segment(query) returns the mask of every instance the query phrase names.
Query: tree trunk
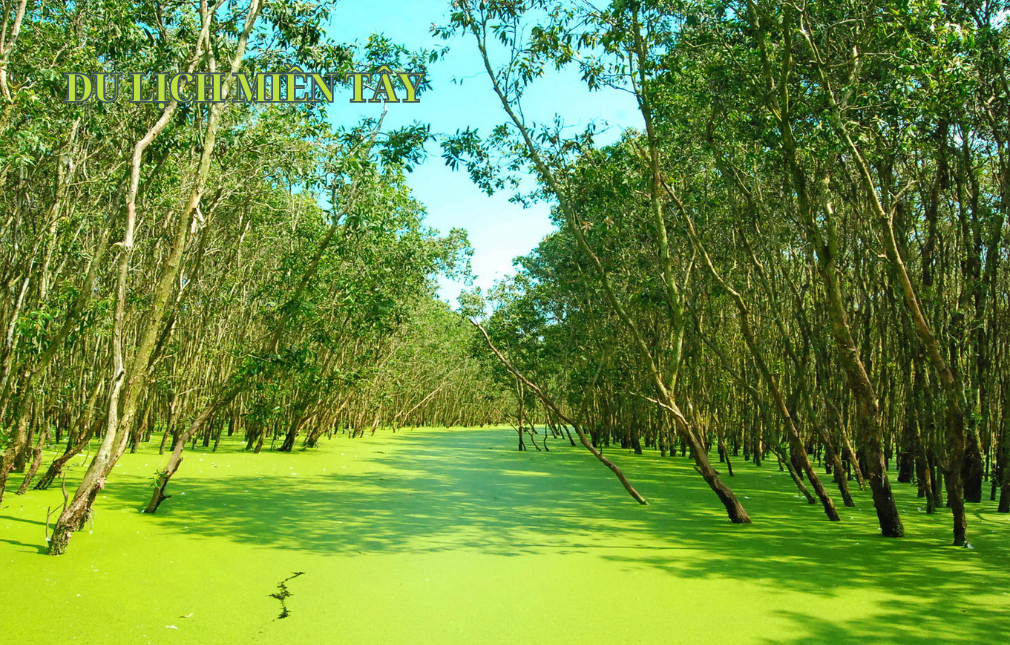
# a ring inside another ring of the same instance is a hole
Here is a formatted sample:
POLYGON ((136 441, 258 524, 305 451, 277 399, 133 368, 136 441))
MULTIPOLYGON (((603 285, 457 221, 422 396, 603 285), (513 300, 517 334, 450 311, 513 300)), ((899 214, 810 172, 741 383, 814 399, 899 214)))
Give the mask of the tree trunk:
POLYGON ((38 441, 32 452, 32 458, 31 465, 22 482, 16 494, 19 495, 24 495, 31 481, 37 472, 41 461, 44 443, 47 436, 47 432, 43 430, 40 434, 38 441))

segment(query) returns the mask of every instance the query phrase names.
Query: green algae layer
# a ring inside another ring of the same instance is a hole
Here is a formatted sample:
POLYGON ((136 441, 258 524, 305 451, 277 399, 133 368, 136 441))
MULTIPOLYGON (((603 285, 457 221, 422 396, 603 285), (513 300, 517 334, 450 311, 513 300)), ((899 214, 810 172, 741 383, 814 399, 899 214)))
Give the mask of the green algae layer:
MULTIPOLYGON (((149 447, 123 458, 97 504, 93 525, 76 534, 65 557, 44 556, 46 511, 63 502, 59 487, 18 497, 10 491, 0 512, 0 643, 174 644, 259 643, 392 644, 738 644, 765 643, 825 644, 1010 643, 1010 516, 997 514, 993 502, 969 505, 969 548, 950 548, 950 512, 928 516, 910 484, 895 485, 908 536, 900 540, 880 538, 868 491, 855 492, 857 508, 842 510, 842 522, 828 522, 819 507, 799 498, 788 475, 771 462, 759 468, 738 462, 730 483, 754 520, 753 525, 732 525, 687 459, 608 452, 651 503, 641 507, 628 497, 614 477, 585 450, 554 441, 550 452, 516 452, 516 433, 501 429, 419 429, 355 439, 339 436, 310 452, 246 454, 237 442, 188 453, 158 515, 142 515, 154 473, 165 459, 149 447)), ((83 470, 78 464, 67 479, 70 489, 83 470)))

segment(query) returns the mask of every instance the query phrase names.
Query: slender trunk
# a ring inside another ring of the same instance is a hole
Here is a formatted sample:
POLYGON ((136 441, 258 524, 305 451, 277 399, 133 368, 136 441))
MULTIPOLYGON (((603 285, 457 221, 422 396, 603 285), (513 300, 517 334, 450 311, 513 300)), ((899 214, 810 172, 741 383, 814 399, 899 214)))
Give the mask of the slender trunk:
POLYGON ((932 475, 932 471, 929 467, 923 449, 923 444, 918 430, 915 435, 916 453, 916 476, 919 483, 919 496, 925 498, 926 502, 926 513, 931 514, 935 512, 934 495, 934 488, 932 475))
MULTIPOLYGON (((27 0, 20 0, 15 10, 14 18, 10 32, 0 33, 0 96, 8 102, 13 101, 9 86, 7 73, 9 60, 17 42, 20 30, 27 6, 27 0)), ((5 14, 3 26, 6 30, 7 22, 7 17, 5 14)))
POLYGON ((804 484, 797 471, 792 464, 790 459, 779 446, 772 445, 772 450, 776 455, 781 469, 787 470, 790 476, 797 488, 803 495, 809 504, 816 504, 817 501, 804 484))
MULTIPOLYGON (((945 479, 953 520, 954 545, 963 546, 966 542, 966 521, 962 473, 966 450, 966 405, 963 385, 959 375, 954 372, 943 357, 936 337, 926 321, 919 300, 899 251, 893 224, 893 209, 889 213, 882 205, 870 169, 848 131, 841 107, 836 101, 826 70, 821 65, 819 69, 822 85, 829 103, 833 123, 851 154, 861 178, 867 198, 879 230, 884 253, 891 267, 916 333, 937 374, 947 398, 947 444, 949 461, 945 479)), ((812 45, 809 34, 804 33, 808 43, 812 45)), ((871 447, 874 452, 880 447, 875 444, 871 447)))
MULTIPOLYGON (((169 298, 176 285, 192 221, 199 207, 209 170, 217 131, 225 104, 219 103, 211 106, 199 163, 187 201, 179 217, 172 246, 165 263, 165 269, 155 287, 146 323, 142 329, 136 351, 129 369, 123 364, 122 349, 125 321, 126 285, 136 223, 136 200, 139 188, 141 159, 144 151, 168 124, 178 103, 173 99, 166 107, 158 121, 134 147, 131 163, 131 181, 127 199, 127 225, 118 268, 116 313, 113 326, 114 384, 111 390, 110 409, 105 436, 71 503, 67 505, 54 527, 49 546, 50 555, 59 555, 65 552, 73 532, 82 526, 100 490, 104 487, 107 477, 125 449, 140 395, 144 390, 150 360, 166 311, 169 298), (122 418, 118 415, 121 390, 123 399, 122 418)), ((201 30, 187 71, 193 72, 206 50, 212 54, 209 34, 211 15, 204 3, 201 7, 201 30)), ((237 72, 244 56, 246 43, 260 10, 259 0, 252 0, 231 66, 231 74, 237 72)), ((231 75, 226 75, 222 93, 226 96, 233 80, 231 75)))
POLYGON ((760 349, 750 321, 749 308, 740 293, 727 283, 718 272, 697 235, 693 222, 682 202, 670 188, 664 184, 668 192, 675 201, 686 223, 690 238, 701 255, 710 274, 729 294, 736 306, 740 319, 741 333, 765 383, 771 392, 777 408, 785 424, 792 455, 797 461, 810 482, 823 506, 826 516, 832 521, 840 521, 839 516, 833 502, 819 478, 810 460, 790 410, 783 397, 776 378, 772 373, 760 349))
POLYGON ((32 452, 33 456, 30 467, 23 480, 16 494, 19 495, 24 495, 31 481, 37 472, 41 462, 44 442, 47 436, 47 431, 43 430, 39 435, 39 439, 32 452))
POLYGON ((646 500, 633 487, 618 467, 609 460, 589 441, 580 425, 562 413, 550 398, 534 383, 521 374, 493 344, 485 329, 478 323, 470 318, 471 323, 481 332, 488 346, 502 364, 520 381, 532 390, 547 408, 555 414, 561 421, 570 425, 575 429, 583 445, 602 463, 613 472, 630 495, 641 504, 647 504, 646 500))
POLYGON ((35 490, 43 490, 48 489, 53 482, 62 472, 65 465, 84 449, 89 443, 97 429, 97 425, 88 427, 74 444, 68 445, 63 455, 56 458, 50 465, 46 472, 35 486, 35 490))
POLYGON ((187 441, 205 427, 207 423, 215 414, 219 410, 227 406, 240 392, 240 386, 233 385, 228 389, 222 392, 197 416, 175 444, 167 465, 158 475, 152 497, 144 511, 146 513, 154 513, 165 499, 172 497, 165 494, 165 490, 171 478, 179 468, 187 441))
MULTIPOLYGON (((558 201, 567 229, 572 232, 579 247, 589 260, 600 281, 609 303, 626 328, 630 331, 636 346, 651 375, 661 399, 658 403, 673 414, 678 432, 692 445, 692 451, 698 470, 724 505, 731 520, 736 523, 749 523, 750 519, 731 489, 720 481, 717 473, 710 463, 695 433, 681 413, 672 393, 680 360, 680 349, 683 336, 683 304, 676 285, 676 277, 671 270, 672 262, 665 244, 666 231, 658 198, 660 177, 658 173, 658 149, 651 144, 652 198, 650 203, 657 235, 660 243, 660 256, 665 268, 660 277, 665 287, 673 330, 671 334, 675 356, 669 362, 672 366, 672 380, 669 384, 660 373, 655 360, 637 325, 618 299, 605 269, 588 243, 574 208, 565 191, 542 155, 523 119, 516 112, 511 100, 506 94, 491 66, 486 43, 487 34, 481 32, 479 21, 471 20, 471 30, 476 39, 484 67, 504 110, 517 129, 536 169, 558 201)), ((653 139, 648 106, 639 103, 650 130, 650 143, 653 139)), ((644 503, 644 499, 628 484, 624 485, 632 496, 644 503)), ((623 483, 627 481, 615 466, 611 468, 623 483)), ((471 7, 464 3, 462 8, 473 19, 471 7)), ((587 440, 583 440, 584 445, 591 446, 587 440)))
POLYGON ((729 453, 727 450, 723 435, 721 429, 717 431, 718 437, 719 449, 724 457, 728 473, 730 477, 734 477, 733 469, 729 453))
POLYGON ((14 469, 17 458, 28 441, 28 433, 29 417, 24 407, 25 403, 30 403, 31 394, 27 392, 19 407, 19 413, 17 417, 16 428, 13 440, 8 448, 0 459, 0 504, 2 504, 9 474, 14 469))
POLYGON ((856 400, 857 421, 867 456, 868 476, 881 531, 885 537, 903 537, 904 530, 886 473, 883 457, 883 435, 877 396, 860 356, 850 328, 839 281, 834 215, 829 195, 830 177, 828 173, 834 162, 833 158, 828 159, 817 186, 811 186, 806 170, 800 162, 796 139, 792 127, 791 99, 788 94, 788 84, 783 81, 794 71, 792 40, 796 17, 791 7, 785 8, 781 25, 782 49, 779 55, 781 70, 774 70, 766 41, 766 24, 758 19, 754 2, 748 2, 748 20, 755 33, 762 66, 763 79, 768 90, 765 99, 769 110, 778 123, 783 157, 790 175, 798 204, 798 211, 808 243, 816 258, 817 271, 824 288, 830 327, 849 386, 856 400))
POLYGON ((831 439, 823 425, 818 424, 818 429, 820 432, 824 444, 826 460, 830 463, 832 470, 834 482, 835 482, 843 499, 844 506, 849 507, 856 507, 849 490, 844 467, 839 456, 832 443, 831 439))

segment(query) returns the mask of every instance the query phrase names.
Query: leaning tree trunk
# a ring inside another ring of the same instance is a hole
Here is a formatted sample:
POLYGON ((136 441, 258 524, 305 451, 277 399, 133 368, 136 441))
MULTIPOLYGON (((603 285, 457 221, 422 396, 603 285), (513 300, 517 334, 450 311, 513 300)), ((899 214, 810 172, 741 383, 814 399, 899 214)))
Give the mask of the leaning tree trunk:
MULTIPOLYGON (((14 468, 16 458, 28 441, 28 428, 29 420, 23 405, 18 407, 20 411, 16 425, 16 429, 13 441, 0 459, 0 504, 2 504, 7 481, 10 473, 14 468)), ((31 397, 27 393, 26 398, 31 397)))
POLYGON ((846 478, 844 466, 826 430, 822 425, 818 424, 818 429, 822 437, 824 447, 825 447, 826 456, 830 462, 832 467, 833 478, 843 499, 844 506, 849 507, 855 507, 855 504, 851 496, 846 478))
POLYGON ((583 445, 602 463, 613 472, 630 495, 641 504, 645 505, 647 502, 630 483, 618 466, 609 460, 589 441, 580 425, 562 413, 555 403, 534 383, 517 370, 500 351, 493 344, 486 330, 478 323, 470 318, 471 323, 481 332, 488 346, 502 364, 522 383, 531 389, 548 409, 554 413, 562 422, 570 424, 576 431, 583 445))
POLYGON ((66 464, 84 449, 88 444, 102 422, 94 423, 94 409, 99 395, 103 388, 101 384, 95 386, 89 399, 85 413, 79 423, 75 438, 73 433, 68 439, 68 443, 63 455, 54 459, 35 487, 36 490, 46 490, 61 473, 66 464))
POLYGON ((817 501, 804 484, 797 470, 792 463, 790 456, 785 454, 781 447, 773 444, 771 446, 772 450, 776 455, 780 464, 780 471, 782 466, 787 470, 790 476, 797 488, 803 495, 809 504, 816 504, 817 501))
MULTIPOLYGON (((832 122, 848 150, 859 173, 869 205, 880 233, 880 240, 918 337, 926 354, 931 362, 947 399, 947 431, 948 465, 945 479, 953 520, 954 546, 966 545, 966 521, 962 473, 966 451, 966 406, 963 383, 942 356, 937 339, 926 320, 899 249, 893 225, 893 208, 889 213, 881 202, 870 168, 850 134, 839 104, 829 86, 827 71, 821 63, 818 68, 826 93, 832 122)), ((808 43, 812 43, 809 34, 803 33, 808 43)), ((869 447, 875 452, 879 446, 875 445, 869 447)))
MULTIPOLYGON (((677 205, 686 223, 689 236, 702 257, 710 274, 730 295, 738 311, 742 335, 765 383, 771 392, 777 408, 785 424, 792 455, 797 461, 810 482, 823 506, 824 511, 830 521, 840 521, 839 516, 832 500, 825 489, 810 460, 796 425, 779 387, 776 379, 764 358, 759 346, 750 321, 749 308, 740 293, 725 281, 715 267, 697 235, 692 219, 681 201, 668 185, 664 184, 666 189, 677 205)), ((802 489, 809 499, 809 492, 803 487, 802 489)), ((794 476, 800 486, 799 478, 794 476)))
POLYGON ((40 432, 39 438, 32 452, 32 459, 31 464, 16 494, 19 495, 24 495, 31 481, 37 472, 41 462, 43 446, 48 435, 47 429, 40 432))
POLYGON ((241 391, 241 383, 232 383, 229 388, 223 391, 195 418, 186 431, 181 434, 175 444, 166 467, 158 474, 151 499, 143 512, 152 513, 156 512, 161 503, 172 496, 165 494, 165 490, 170 480, 180 466, 182 459, 182 454, 189 439, 195 436, 219 410, 227 406, 241 391))
MULTIPOLYGON (((537 144, 524 119, 520 117, 509 93, 501 84, 491 65, 489 56, 478 21, 470 22, 470 30, 476 39, 481 58, 493 89, 507 115, 518 131, 534 166, 558 202, 567 229, 572 232, 579 247, 589 260, 614 311, 631 333, 642 358, 647 364, 661 398, 660 406, 673 413, 678 433, 692 445, 692 451, 700 473, 724 505, 731 520, 736 523, 751 522, 742 505, 729 488, 719 480, 718 475, 709 462, 703 447, 676 404, 657 366, 652 353, 635 322, 617 297, 606 270, 589 244, 582 228, 583 223, 561 182, 555 175, 537 144)), ((660 183, 658 150, 651 120, 651 109, 644 94, 639 105, 646 122, 650 145, 651 193, 650 205, 657 238, 659 255, 664 267, 659 276, 670 297, 674 344, 677 355, 671 362, 678 369, 683 328, 683 299, 675 283, 676 275, 673 271, 662 207, 659 201, 660 183)), ((464 2, 461 8, 473 19, 472 8, 464 2)), ((624 485, 636 499, 641 498, 628 483, 624 485)), ((634 29, 637 43, 641 38, 636 21, 634 29)), ((611 468, 625 484, 623 476, 615 466, 611 468)), ((592 445, 579 434, 587 448, 592 445)))
MULTIPOLYGON (((146 323, 142 328, 134 357, 128 370, 123 364, 122 357, 127 279, 136 222, 136 203, 139 187, 141 162, 144 151, 168 124, 178 103, 173 99, 166 107, 158 120, 134 147, 131 162, 131 180, 127 200, 127 225, 119 261, 117 283, 117 306, 113 331, 114 371, 110 410, 105 436, 71 503, 67 505, 54 527, 49 546, 49 553, 54 556, 64 553, 69 543, 72 532, 79 529, 89 515, 98 493, 105 485, 107 477, 124 451, 146 380, 149 364, 171 294, 181 270, 182 260, 193 219, 197 214, 209 172, 218 129, 225 104, 218 103, 211 106, 197 169, 185 205, 180 213, 172 245, 164 264, 165 268, 155 287, 146 323), (119 392, 123 390, 122 419, 118 417, 119 392)), ((247 40, 257 19, 260 8, 260 0, 252 0, 231 66, 232 75, 240 68, 247 40)), ((202 28, 187 71, 194 71, 204 52, 203 43, 209 42, 210 14, 203 8, 202 13, 202 28)), ((227 97, 232 77, 226 74, 222 93, 227 97)))

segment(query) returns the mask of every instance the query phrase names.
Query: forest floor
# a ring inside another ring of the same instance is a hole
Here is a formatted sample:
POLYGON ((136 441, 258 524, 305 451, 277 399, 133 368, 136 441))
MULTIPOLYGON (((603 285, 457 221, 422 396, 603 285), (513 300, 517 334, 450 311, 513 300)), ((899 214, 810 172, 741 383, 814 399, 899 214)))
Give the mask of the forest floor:
POLYGON ((188 453, 169 491, 173 496, 154 517, 139 513, 150 495, 152 476, 165 459, 151 446, 123 458, 98 502, 93 526, 75 535, 65 557, 44 556, 45 509, 62 503, 59 487, 18 497, 10 491, 0 512, 0 643, 26 645, 61 642, 124 644, 311 643, 346 645, 541 644, 909 644, 1010 642, 1010 516, 995 514, 995 502, 970 505, 969 548, 950 548, 949 512, 927 516, 911 485, 895 485, 908 536, 900 540, 880 538, 868 492, 856 492, 857 508, 842 510, 843 522, 829 523, 818 506, 807 505, 773 461, 759 468, 738 461, 731 483, 755 523, 733 526, 687 460, 607 450, 651 504, 634 504, 611 474, 584 450, 553 439, 550 452, 516 452, 516 433, 506 429, 418 429, 352 440, 341 435, 308 452, 244 454, 238 441, 188 453))

